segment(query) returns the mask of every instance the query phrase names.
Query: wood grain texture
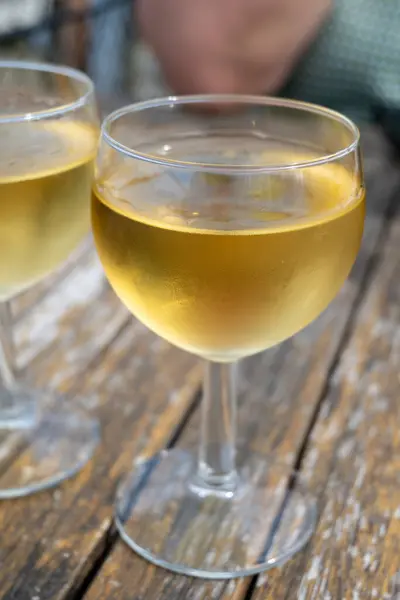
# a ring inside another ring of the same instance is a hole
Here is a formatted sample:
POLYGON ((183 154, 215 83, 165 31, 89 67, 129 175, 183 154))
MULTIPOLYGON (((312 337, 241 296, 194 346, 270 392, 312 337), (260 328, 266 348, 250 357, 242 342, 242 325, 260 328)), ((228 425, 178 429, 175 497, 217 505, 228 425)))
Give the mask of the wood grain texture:
MULTIPOLYGON (((0 597, 6 600, 70 600, 84 596, 92 600, 198 600, 244 598, 251 580, 222 583, 207 583, 171 575, 142 561, 119 541, 112 526, 112 506, 117 481, 130 467, 132 458, 142 453, 151 454, 169 442, 187 413, 189 418, 178 444, 192 446, 197 437, 198 414, 188 412, 198 392, 202 369, 196 359, 169 346, 131 319, 105 283, 98 262, 90 251, 41 295, 16 303, 16 330, 20 364, 24 377, 36 384, 64 391, 68 402, 78 402, 77 396, 82 396, 84 405, 99 414, 103 427, 103 441, 94 459, 79 475, 56 490, 19 500, 1 502, 0 509, 2 540, 0 547, 0 597)), ((292 464, 303 447, 324 393, 328 374, 340 354, 341 346, 355 315, 357 304, 385 228, 385 214, 393 189, 399 185, 400 174, 390 161, 390 153, 382 138, 372 135, 368 140, 366 167, 370 177, 369 215, 363 249, 351 277, 334 303, 317 322, 281 347, 244 362, 242 367, 239 415, 239 443, 241 451, 271 452, 292 464)), ((258 578, 257 600, 268 598, 295 598, 303 575, 310 572, 313 555, 308 551, 301 554, 283 570, 269 573, 268 579, 258 578)), ((330 466, 310 483, 321 498, 321 511, 324 510, 323 492, 330 466)), ((308 468, 313 475, 317 470, 307 453, 308 468)), ((304 599, 316 600, 311 587, 304 599)))
MULTIPOLYGON (((377 155, 378 145, 370 151, 367 147, 366 165, 369 182, 369 213, 362 250, 352 275, 339 296, 321 318, 309 328, 278 348, 244 362, 242 366, 239 417, 240 450, 245 452, 254 451, 272 453, 280 460, 295 464, 299 452, 303 450, 305 441, 324 395, 328 375, 338 357, 341 345, 351 326, 353 314, 364 291, 375 252, 384 238, 385 222, 383 215, 394 189, 399 187, 399 173, 396 167, 383 166, 382 161, 377 155)), ((173 575, 149 565, 129 550, 119 541, 100 570, 85 598, 89 600, 132 600, 165 600, 172 598, 177 600, 242 599, 252 596, 258 600, 282 598, 304 599, 294 587, 293 595, 289 596, 293 581, 284 576, 286 569, 252 579, 211 583, 173 575), (267 584, 271 576, 277 578, 277 587, 273 588, 267 584)), ((180 445, 193 445, 197 436, 199 415, 195 414, 185 430, 180 445)), ((326 600, 311 593, 306 600, 326 600)), ((292 564, 303 560, 307 553, 301 553, 292 564)), ((319 488, 311 481, 312 490, 318 495, 319 488)), ((297 567, 293 572, 300 575, 305 572, 297 567)), ((314 572, 307 570, 311 577, 314 572)))
POLYGON ((304 468, 309 484, 319 497, 320 515, 317 531, 306 551, 282 570, 263 580, 253 598, 259 600, 282 597, 289 600, 323 598, 353 600, 396 599, 400 590, 399 565, 400 537, 400 436, 399 432, 400 308, 400 264, 398 250, 400 246, 400 218, 393 224, 367 295, 363 300, 355 322, 354 331, 334 372, 305 456, 304 468))
MULTIPOLYGON (((26 316, 36 353, 26 373, 35 384, 63 390, 66 394, 65 402, 77 402, 77 395, 82 397, 80 403, 100 416, 103 428, 102 444, 94 459, 79 476, 55 490, 19 500, 3 501, 0 506, 2 541, 0 548, 0 598, 32 599, 34 589, 39 599, 64 597, 82 580, 94 559, 103 550, 111 524, 112 506, 116 481, 129 466, 133 456, 145 448, 152 453, 165 444, 190 403, 199 384, 201 374, 196 359, 173 348, 150 333, 140 324, 131 319, 105 283, 93 252, 92 257, 71 272, 69 277, 42 299, 44 307, 38 304, 26 316), (62 303, 65 311, 57 312, 62 303)), ((23 461, 23 455, 17 455, 15 460, 23 461)), ((24 331, 24 318, 20 325, 24 331)))
POLYGON ((65 597, 83 578, 92 561, 103 549, 110 526, 115 485, 121 474, 128 468, 133 456, 145 448, 156 450, 165 443, 190 402, 199 380, 199 373, 192 358, 172 349, 165 344, 160 344, 141 326, 132 323, 99 360, 96 368, 81 377, 81 385, 73 387, 83 395, 95 393, 96 411, 100 415, 103 427, 102 445, 93 460, 79 476, 54 491, 7 503, 1 506, 2 543, 0 553, 0 597, 28 599, 32 589, 37 589, 40 600, 65 597))

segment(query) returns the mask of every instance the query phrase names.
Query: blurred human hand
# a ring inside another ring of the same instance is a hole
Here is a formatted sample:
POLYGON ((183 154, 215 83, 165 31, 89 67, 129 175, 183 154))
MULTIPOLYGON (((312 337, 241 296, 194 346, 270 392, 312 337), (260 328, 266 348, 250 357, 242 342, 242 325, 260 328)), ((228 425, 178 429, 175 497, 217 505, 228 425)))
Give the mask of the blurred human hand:
POLYGON ((333 0, 137 0, 137 10, 139 25, 146 40, 150 44, 159 60, 168 84, 177 94, 222 93, 273 94, 283 85, 301 56, 316 35, 320 27, 329 14, 333 0))

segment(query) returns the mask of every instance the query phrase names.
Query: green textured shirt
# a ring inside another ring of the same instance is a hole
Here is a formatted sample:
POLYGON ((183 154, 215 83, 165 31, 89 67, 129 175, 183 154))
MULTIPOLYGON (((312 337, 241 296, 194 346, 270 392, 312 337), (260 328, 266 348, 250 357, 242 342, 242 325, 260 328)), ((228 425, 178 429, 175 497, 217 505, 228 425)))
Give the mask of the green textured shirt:
POLYGON ((315 42, 296 70, 290 82, 283 91, 283 95, 325 105, 340 111, 358 121, 376 121, 382 123, 387 135, 400 147, 400 0, 336 0, 332 16, 326 24, 315 42))

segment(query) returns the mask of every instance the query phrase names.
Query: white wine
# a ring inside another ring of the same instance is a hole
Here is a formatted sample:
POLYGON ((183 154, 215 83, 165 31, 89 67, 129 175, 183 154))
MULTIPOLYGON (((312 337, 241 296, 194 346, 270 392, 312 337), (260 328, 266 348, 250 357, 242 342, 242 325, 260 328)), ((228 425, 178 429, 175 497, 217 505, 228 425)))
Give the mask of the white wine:
POLYGON ((98 129, 85 123, 64 120, 41 121, 3 124, 0 129, 1 144, 0 151, 0 300, 7 299, 45 276, 67 258, 83 239, 90 227, 90 200, 94 161, 98 139, 98 129))
POLYGON ((268 348, 288 338, 314 320, 327 306, 338 292, 354 263, 362 238, 364 215, 364 191, 343 167, 334 163, 300 170, 297 174, 257 178, 242 195, 232 192, 232 185, 246 186, 242 180, 233 184, 229 177, 214 175, 195 175, 197 192, 205 193, 212 188, 218 197, 209 202, 207 197, 156 205, 162 184, 155 176, 147 181, 125 177, 113 171, 97 182, 92 207, 92 218, 95 242, 108 279, 120 298, 135 315, 154 331, 177 346, 211 360, 232 361, 268 348), (287 193, 304 195, 300 202, 291 202, 289 197, 284 201, 285 211, 278 199, 287 193))

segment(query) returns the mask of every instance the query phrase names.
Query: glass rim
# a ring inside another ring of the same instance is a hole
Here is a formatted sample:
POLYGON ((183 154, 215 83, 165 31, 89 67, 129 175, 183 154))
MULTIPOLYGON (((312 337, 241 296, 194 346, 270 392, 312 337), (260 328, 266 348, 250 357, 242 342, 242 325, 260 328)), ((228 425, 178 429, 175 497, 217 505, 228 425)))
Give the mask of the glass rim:
POLYGON ((352 153, 358 148, 360 140, 360 131, 353 121, 339 112, 320 105, 293 99, 280 98, 271 96, 260 96, 236 94, 203 94, 195 95, 167 96, 130 104, 114 111, 107 115, 103 121, 101 129, 101 137, 111 147, 117 151, 131 158, 166 167, 196 170, 217 173, 236 172, 244 174, 259 173, 264 173, 305 168, 321 165, 339 160, 352 153), (194 162, 165 158, 159 155, 141 152, 129 147, 115 139, 110 132, 110 126, 116 121, 130 113, 137 113, 154 108, 165 107, 169 105, 177 106, 193 104, 215 104, 224 103, 288 108, 300 110, 305 112, 323 116, 340 123, 352 134, 353 140, 346 146, 333 153, 322 155, 313 159, 287 164, 266 165, 258 164, 234 164, 218 165, 214 163, 194 162))
POLYGON ((0 110, 0 124, 9 123, 14 123, 44 119, 64 114, 78 109, 87 104, 89 99, 94 93, 94 85, 91 79, 86 74, 79 70, 68 66, 30 61, 8 60, 0 60, 0 72, 4 69, 10 69, 30 71, 37 71, 57 75, 61 75, 84 84, 86 88, 79 97, 75 101, 62 104, 53 108, 36 110, 6 115, 2 115, 0 110))

